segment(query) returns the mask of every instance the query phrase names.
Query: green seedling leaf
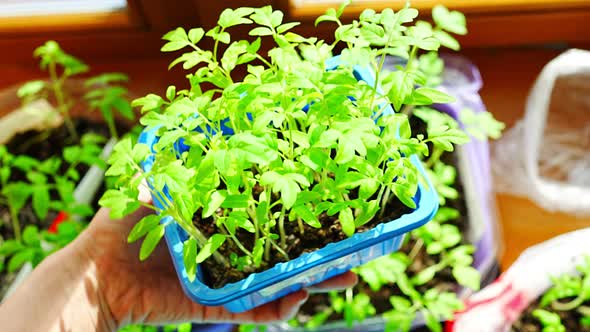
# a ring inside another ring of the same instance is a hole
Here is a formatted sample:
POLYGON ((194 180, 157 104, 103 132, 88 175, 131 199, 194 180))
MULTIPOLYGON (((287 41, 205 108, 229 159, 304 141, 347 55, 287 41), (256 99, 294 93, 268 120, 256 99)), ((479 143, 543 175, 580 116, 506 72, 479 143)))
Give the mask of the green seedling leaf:
POLYGON ((426 104, 445 104, 455 102, 455 98, 441 91, 435 89, 424 87, 422 87, 415 90, 414 94, 418 96, 418 98, 424 98, 430 101, 426 104))
POLYGON ((480 286, 480 279, 481 277, 479 272, 474 268, 470 266, 455 266, 452 271, 453 276, 457 281, 461 285, 468 287, 474 290, 479 290, 480 286))
POLYGON ((149 231, 141 245, 139 258, 142 262, 149 257, 164 235, 165 233, 165 224, 159 224, 158 226, 149 231))
POLYGON ((195 239, 191 237, 184 242, 183 251, 183 260, 185 268, 189 281, 194 281, 196 277, 197 265, 196 261, 197 251, 197 243, 195 239))
POLYGON ((17 96, 20 98, 29 98, 33 97, 38 94, 45 88, 46 84, 44 81, 38 80, 34 80, 36 81, 31 81, 26 83, 17 90, 17 96))
POLYGON ((259 238, 255 243, 254 247, 252 251, 253 260, 253 264, 257 267, 259 267, 262 261, 264 252, 264 247, 265 239, 263 238, 259 238))
POLYGON ((438 317, 428 310, 422 310, 425 319, 426 325, 432 332, 443 332, 442 327, 438 317))
POLYGON ((351 209, 349 208, 345 208, 339 212, 339 221, 342 227, 343 232, 349 237, 353 235, 354 235, 355 229, 355 224, 353 214, 351 209))
POLYGON ((26 184, 22 182, 18 182, 16 183, 10 183, 3 187, 1 190, 2 195, 6 198, 9 206, 16 211, 18 211, 22 209, 29 198, 32 194, 32 188, 26 184))
POLYGON ((308 206, 304 205, 298 205, 294 207, 293 206, 293 210, 304 222, 312 227, 317 228, 321 228, 321 224, 318 218, 308 206))
POLYGON ((392 83, 392 87, 388 94, 388 96, 393 105, 395 110, 400 110, 402 106, 411 95, 414 88, 414 81, 413 77, 405 72, 400 71, 396 71, 391 74, 392 83))
POLYGON ((194 29, 190 29, 188 33, 188 37, 191 42, 191 43, 196 44, 201 40, 205 33, 205 31, 201 28, 192 28, 194 29))
POLYGON ((139 208, 141 204, 137 201, 137 197, 139 193, 137 189, 123 188, 118 189, 120 190, 111 189, 106 191, 102 198, 98 201, 100 205, 111 209, 110 213, 110 217, 114 219, 119 219, 133 212, 139 208))
POLYGON ((332 312, 327 310, 327 311, 320 312, 316 314, 309 320, 305 323, 305 328, 308 329, 316 329, 322 326, 327 320, 331 314, 332 312))
POLYGON ((440 30, 438 30, 433 32, 433 36, 439 41, 441 45, 446 47, 455 51, 459 51, 460 49, 460 45, 458 41, 452 36, 448 33, 444 31, 440 30))
POLYGON ((469 142, 469 137, 462 131, 458 129, 449 128, 445 126, 434 128, 429 129, 428 134, 428 140, 432 142, 435 146, 445 151, 453 151, 454 149, 453 144, 463 144, 469 142))
POLYGON ((27 225, 23 231, 22 236, 22 238, 25 244, 29 246, 39 246, 40 242, 40 238, 38 228, 35 226, 31 225, 27 225))
POLYGON ((456 34, 463 35, 467 34, 466 22, 465 15, 457 11, 449 11, 444 5, 438 5, 433 8, 432 13, 433 19, 437 26, 441 27, 443 29, 456 34))
POLYGON ((234 209, 243 208, 247 208, 249 205, 249 200, 250 196, 246 194, 241 194, 239 195, 230 195, 226 196, 222 204, 221 203, 221 207, 234 209))
POLYGON ((417 273, 415 276, 411 278, 411 282, 415 285, 423 285, 432 280, 437 272, 437 266, 430 266, 426 268, 417 273))
POLYGON ((242 7, 234 10, 230 8, 225 9, 220 15, 218 22, 219 26, 225 29, 226 28, 242 24, 249 24, 253 22, 246 17, 254 12, 254 8, 242 7))
POLYGON ((543 332, 565 332, 566 330, 561 321, 560 316, 556 313, 551 312, 543 309, 535 309, 532 314, 536 318, 540 321, 543 326, 543 332))
POLYGON ((203 261, 211 256, 226 240, 226 236, 221 234, 214 234, 209 238, 205 244, 201 249, 196 258, 196 262, 199 264, 203 262, 203 261))
POLYGON ((14 254, 9 260, 7 268, 8 272, 15 272, 25 264, 25 263, 33 261, 35 253, 35 249, 31 248, 27 248, 14 254))
POLYGON ((4 257, 12 256, 13 254, 22 250, 25 248, 23 244, 22 243, 18 241, 13 239, 9 239, 2 242, 0 246, 0 256, 6 256, 4 257))
POLYGON ((505 127, 505 124, 496 120, 490 112, 481 112, 477 113, 469 108, 464 108, 459 114, 461 122, 465 125, 467 133, 477 139, 482 140, 489 138, 494 139, 498 139, 505 127))
POLYGON ((322 22, 330 21, 335 22, 339 22, 339 16, 334 8, 331 8, 327 10, 325 14, 318 17, 315 21, 315 26, 322 22))
POLYGON ((161 48, 161 52, 167 52, 176 51, 181 49, 191 44, 190 43, 189 38, 184 28, 178 28, 171 31, 164 35, 162 39, 169 41, 161 48))
POLYGON ((131 105, 134 107, 141 107, 141 112, 143 113, 154 110, 158 110, 161 106, 165 104, 165 102, 161 97, 154 94, 148 94, 147 96, 143 97, 133 100, 131 105))
POLYGON ((160 216, 152 214, 142 218, 138 223, 136 223, 130 232, 127 239, 128 242, 131 243, 136 241, 147 234, 158 226, 160 222, 160 216))
POLYGON ((36 215, 42 220, 47 216, 49 209, 50 196, 49 189, 48 185, 37 185, 33 186, 32 199, 32 203, 33 209, 36 215))

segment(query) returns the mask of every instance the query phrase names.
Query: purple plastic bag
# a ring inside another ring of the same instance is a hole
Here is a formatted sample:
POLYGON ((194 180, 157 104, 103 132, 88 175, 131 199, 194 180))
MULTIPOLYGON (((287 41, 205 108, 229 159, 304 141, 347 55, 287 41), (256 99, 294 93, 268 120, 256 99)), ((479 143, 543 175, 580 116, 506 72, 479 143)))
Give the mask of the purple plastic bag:
MULTIPOLYGON (((469 227, 467 238, 475 245, 477 249, 474 255, 474 266, 484 276, 489 273, 499 252, 499 236, 497 210, 491 175, 490 152, 488 141, 472 138, 470 142, 457 148, 463 152, 459 154, 459 161, 466 195, 469 219, 469 227)), ((483 83, 478 68, 464 57, 447 55, 442 57, 445 63, 445 72, 443 76, 444 82, 441 88, 457 99, 456 103, 435 106, 435 108, 448 114, 460 121, 460 112, 467 108, 477 113, 487 112, 479 93, 483 83)))

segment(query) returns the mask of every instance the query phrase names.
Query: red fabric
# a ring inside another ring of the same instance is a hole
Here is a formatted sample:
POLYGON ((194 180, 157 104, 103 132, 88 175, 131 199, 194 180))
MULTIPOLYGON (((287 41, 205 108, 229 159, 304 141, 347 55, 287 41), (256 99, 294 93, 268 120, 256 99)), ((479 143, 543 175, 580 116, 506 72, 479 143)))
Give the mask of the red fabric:
POLYGON ((64 212, 60 212, 53 221, 49 228, 48 227, 48 232, 52 233, 56 233, 57 231, 58 226, 63 222, 68 219, 68 215, 64 212))

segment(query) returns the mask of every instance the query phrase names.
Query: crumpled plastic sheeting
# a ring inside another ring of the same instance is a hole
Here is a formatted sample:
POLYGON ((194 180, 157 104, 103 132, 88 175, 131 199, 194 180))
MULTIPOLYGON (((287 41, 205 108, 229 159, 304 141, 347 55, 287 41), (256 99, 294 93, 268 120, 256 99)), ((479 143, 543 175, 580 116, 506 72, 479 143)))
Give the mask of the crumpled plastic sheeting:
POLYGON ((590 52, 579 50, 569 50, 547 64, 537 79, 529 95, 526 106, 525 115, 514 127, 504 133, 503 137, 492 145, 493 173, 497 191, 527 197, 549 211, 559 211, 581 216, 590 215, 590 52))

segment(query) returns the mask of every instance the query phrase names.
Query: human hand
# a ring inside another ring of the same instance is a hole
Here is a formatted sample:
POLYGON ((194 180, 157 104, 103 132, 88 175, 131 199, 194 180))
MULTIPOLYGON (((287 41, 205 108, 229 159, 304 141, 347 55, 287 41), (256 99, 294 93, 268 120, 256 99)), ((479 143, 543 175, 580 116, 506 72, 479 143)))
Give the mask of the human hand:
MULTIPOLYGON (((230 313, 222 307, 203 306, 190 300, 184 293, 179 282, 167 249, 162 241, 146 261, 140 262, 138 258, 139 243, 127 244, 127 237, 132 227, 142 218, 153 211, 146 208, 141 208, 133 214, 121 220, 110 220, 107 209, 100 209, 85 232, 77 239, 75 245, 83 260, 90 262, 90 274, 94 279, 93 283, 97 297, 100 319, 110 326, 120 326, 132 323, 148 324, 152 325, 190 321, 195 322, 239 322, 264 323, 289 319, 296 313, 301 305, 306 301, 308 294, 306 290, 301 290, 250 311, 238 314, 230 313)), ((314 286, 314 290, 323 291, 348 288, 354 285, 357 279, 355 274, 348 272, 314 286)))

